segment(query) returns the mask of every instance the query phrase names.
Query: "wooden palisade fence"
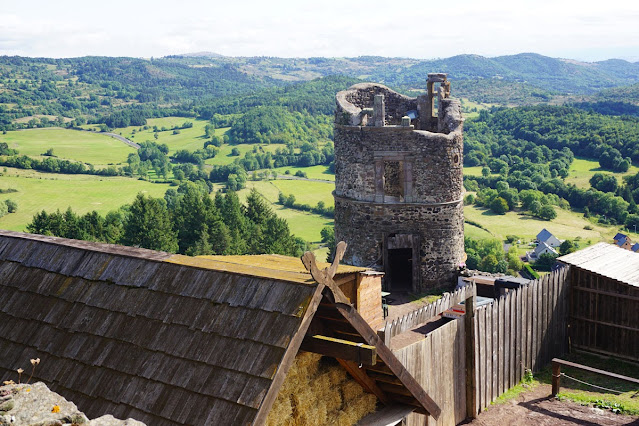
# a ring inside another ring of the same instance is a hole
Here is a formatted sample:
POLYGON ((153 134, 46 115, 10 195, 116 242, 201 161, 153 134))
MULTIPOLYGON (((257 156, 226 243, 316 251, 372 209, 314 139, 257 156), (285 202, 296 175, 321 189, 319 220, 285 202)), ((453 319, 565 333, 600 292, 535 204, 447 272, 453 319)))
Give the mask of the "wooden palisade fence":
MULTIPOLYGON (((468 409, 470 413, 481 411, 503 393, 520 382, 528 369, 536 373, 554 358, 563 355, 567 349, 567 333, 569 268, 565 267, 508 293, 488 305, 481 306, 475 310, 472 320, 474 333, 474 353, 469 357, 475 361, 475 384, 466 392, 469 381, 465 372, 466 364, 467 330, 464 319, 447 322, 426 335, 424 339, 393 350, 408 370, 429 393, 442 408, 442 415, 439 421, 412 413, 407 420, 407 425, 455 425, 467 415, 467 399, 474 395, 475 404, 468 409)), ((386 325, 385 329, 380 331, 388 339, 421 324, 455 304, 475 294, 475 287, 471 284, 435 302, 386 325)))
POLYGON ((491 304, 479 307, 475 312, 475 332, 476 394, 477 408, 480 412, 499 396, 522 380, 526 370, 536 372, 548 364, 555 357, 563 355, 567 349, 567 338, 566 329, 568 309, 567 297, 568 287, 568 268, 562 268, 527 285, 511 291, 491 304))

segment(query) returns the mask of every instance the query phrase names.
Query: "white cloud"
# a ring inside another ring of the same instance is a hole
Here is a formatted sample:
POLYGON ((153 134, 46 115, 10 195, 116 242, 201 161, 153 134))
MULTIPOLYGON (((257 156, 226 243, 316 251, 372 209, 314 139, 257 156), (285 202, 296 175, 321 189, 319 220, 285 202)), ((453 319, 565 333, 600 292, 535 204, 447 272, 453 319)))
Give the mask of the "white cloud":
POLYGON ((276 0, 269 2, 250 0, 220 3, 185 0, 178 2, 158 0, 151 6, 139 0, 113 0, 106 4, 74 0, 48 1, 32 0, 28 9, 16 1, 4 6, 0 21, 0 54, 61 57, 87 55, 142 56, 146 57, 206 50, 228 55, 303 56, 343 56, 374 55, 428 58, 450 56, 462 53, 473 53, 491 56, 531 51, 553 56, 599 59, 622 55, 639 56, 639 2, 625 0, 605 8, 596 0, 479 1, 461 0, 447 4, 410 3, 393 5, 387 1, 349 2, 334 0, 315 2, 276 0))

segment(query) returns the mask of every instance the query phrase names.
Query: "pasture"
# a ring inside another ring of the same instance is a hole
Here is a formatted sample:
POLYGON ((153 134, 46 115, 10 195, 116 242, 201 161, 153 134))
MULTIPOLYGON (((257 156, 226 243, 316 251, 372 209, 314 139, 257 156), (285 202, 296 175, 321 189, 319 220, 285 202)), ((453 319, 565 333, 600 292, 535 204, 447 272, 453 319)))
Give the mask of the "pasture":
POLYGON ((320 232, 322 228, 333 225, 333 220, 314 214, 287 208, 281 205, 277 204, 279 189, 273 183, 281 181, 248 181, 246 189, 241 190, 238 194, 243 202, 252 188, 255 188, 268 201, 275 212, 278 216, 287 220, 291 233, 310 242, 317 242, 321 241, 320 232))
POLYGON ((96 166, 104 166, 110 164, 119 164, 126 163, 128 153, 135 152, 133 148, 114 138, 103 134, 58 128, 43 128, 14 131, 10 131, 5 134, 0 134, 0 142, 6 142, 10 148, 17 149, 21 155, 39 157, 51 147, 54 151, 54 155, 59 158, 90 163, 96 166))
POLYGON ((332 192, 335 188, 334 183, 328 183, 311 181, 299 179, 278 179, 271 182, 277 189, 285 195, 294 194, 297 203, 316 206, 319 201, 323 201, 327 207, 334 206, 334 201, 332 192))
POLYGON ((235 145, 227 144, 223 144, 219 149, 218 153, 215 157, 205 160, 205 164, 210 165, 224 165, 233 163, 236 158, 243 158, 246 152, 251 152, 256 147, 266 152, 274 153, 279 148, 285 148, 285 144, 239 144, 235 145), (237 148, 240 153, 239 157, 231 155, 233 148, 237 148))
POLYGON ((306 173, 308 179, 313 179, 331 181, 335 181, 335 174, 329 170, 329 165, 315 165, 317 166, 303 167, 299 167, 289 166, 276 168, 272 169, 281 175, 285 175, 288 170, 293 177, 297 171, 301 171, 306 173))
POLYGON ((622 173, 615 173, 601 168, 598 161, 582 158, 575 158, 570 167, 569 174, 565 181, 568 184, 573 184, 581 188, 589 188, 590 186, 589 180, 597 172, 614 175, 618 180, 621 185, 623 176, 629 175, 633 175, 639 172, 639 167, 632 164, 628 172, 622 173))
POLYGON ((42 173, 36 171, 7 168, 7 172, 0 177, 0 189, 15 189, 19 192, 0 194, 0 201, 13 198, 18 204, 18 211, 0 218, 0 228, 19 231, 24 231, 27 225, 32 219, 33 215, 43 210, 52 212, 58 209, 64 211, 70 206, 76 213, 83 214, 95 210, 103 215, 122 206, 133 201, 138 192, 162 198, 169 184, 156 184, 135 179, 120 177, 104 177, 89 175, 73 175, 42 173))
POLYGON ((551 221, 542 220, 520 212, 508 212, 504 215, 498 215, 486 209, 472 205, 464 206, 464 215, 466 219, 479 223, 497 238, 504 240, 507 235, 515 235, 526 240, 532 240, 544 227, 560 239, 574 239, 579 236, 583 241, 591 240, 592 243, 605 240, 609 242, 618 230, 617 227, 594 224, 583 218, 583 214, 564 210, 555 207, 557 218, 551 221), (587 226, 591 226, 592 230, 583 229, 587 226))

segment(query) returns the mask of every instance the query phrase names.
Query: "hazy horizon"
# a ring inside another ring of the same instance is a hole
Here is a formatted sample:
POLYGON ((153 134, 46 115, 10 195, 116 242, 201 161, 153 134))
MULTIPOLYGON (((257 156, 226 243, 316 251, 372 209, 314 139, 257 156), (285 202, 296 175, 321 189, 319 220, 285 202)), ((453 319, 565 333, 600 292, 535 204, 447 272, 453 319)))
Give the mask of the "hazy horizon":
POLYGON ((591 0, 557 2, 548 0, 524 1, 517 4, 503 0, 480 2, 460 0, 446 7, 429 7, 425 4, 391 7, 378 0, 373 0, 365 5, 331 0, 309 3, 282 0, 266 3, 253 0, 215 4, 186 0, 176 4, 167 0, 159 0, 150 7, 138 0, 114 0, 106 6, 73 0, 53 2, 34 0, 28 10, 16 2, 4 5, 0 15, 0 55, 61 58, 85 56, 121 56, 149 58, 205 51, 215 52, 225 56, 330 57, 384 56, 422 59, 445 58, 461 54, 475 54, 488 57, 534 52, 545 56, 589 62, 616 58, 639 62, 639 2, 626 0, 615 2, 614 7, 601 8, 601 3, 591 0))

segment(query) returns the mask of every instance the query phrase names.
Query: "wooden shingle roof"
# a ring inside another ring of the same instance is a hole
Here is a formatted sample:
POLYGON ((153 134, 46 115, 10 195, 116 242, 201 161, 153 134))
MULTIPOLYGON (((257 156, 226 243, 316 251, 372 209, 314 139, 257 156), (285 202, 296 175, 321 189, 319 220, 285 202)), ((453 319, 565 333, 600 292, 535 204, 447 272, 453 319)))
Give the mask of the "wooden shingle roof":
POLYGON ((174 424, 250 424, 256 416, 292 340, 300 328, 318 286, 313 280, 260 278, 178 264, 171 255, 148 250, 0 231, 0 377, 15 377, 15 369, 26 366, 31 358, 39 357, 43 360, 35 375, 72 400, 91 416, 108 412, 120 418, 132 417, 153 425, 174 424))
POLYGON ((337 316, 342 316, 341 329, 356 342, 364 342, 377 348, 378 363, 375 369, 355 369, 351 373, 384 403, 402 403, 438 418, 439 409, 379 338, 334 284, 319 283, 309 274, 290 266, 278 269, 275 257, 264 257, 262 262, 249 262, 239 259, 194 258, 142 249, 35 235, 0 230, 0 379, 15 378, 17 368, 27 366, 29 359, 39 357, 42 361, 34 377, 74 402, 92 418, 108 413, 120 418, 131 417, 153 425, 231 425, 262 424, 311 323, 324 328, 337 316))

